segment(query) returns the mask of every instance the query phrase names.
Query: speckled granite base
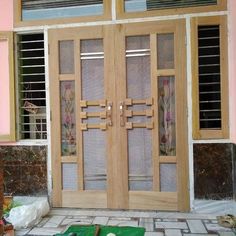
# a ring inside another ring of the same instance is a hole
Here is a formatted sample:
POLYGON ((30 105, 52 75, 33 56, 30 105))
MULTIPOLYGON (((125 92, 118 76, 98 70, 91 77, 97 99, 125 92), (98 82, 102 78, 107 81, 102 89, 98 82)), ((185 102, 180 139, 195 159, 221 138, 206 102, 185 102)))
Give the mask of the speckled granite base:
POLYGON ((43 195, 47 194, 47 147, 43 146, 0 146, 0 152, 2 153, 4 162, 4 192, 9 194, 18 195, 43 195))
POLYGON ((235 198, 235 188, 234 188, 236 180, 233 175, 236 175, 235 170, 235 144, 226 143, 220 143, 215 144, 194 144, 194 175, 195 197, 197 199, 212 199, 216 200, 225 199, 231 199, 235 198))

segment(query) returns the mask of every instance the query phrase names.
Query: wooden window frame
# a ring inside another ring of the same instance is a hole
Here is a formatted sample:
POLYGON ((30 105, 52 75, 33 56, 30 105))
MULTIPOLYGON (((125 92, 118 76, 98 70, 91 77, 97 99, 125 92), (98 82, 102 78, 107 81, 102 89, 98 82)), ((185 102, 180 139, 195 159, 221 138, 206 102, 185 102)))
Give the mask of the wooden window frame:
POLYGON ((14 27, 36 26, 43 25, 63 24, 72 23, 87 22, 98 21, 107 20, 111 19, 111 0, 103 0, 104 12, 102 15, 96 16, 80 16, 76 17, 60 18, 51 19, 33 20, 22 20, 22 10, 21 6, 22 0, 14 0, 14 27))
POLYGON ((192 63, 192 96, 193 118, 193 139, 225 139, 229 138, 229 125, 228 127, 229 119, 229 115, 228 81, 228 71, 227 67, 228 63, 227 33, 227 16, 213 16, 211 17, 197 17, 191 19, 191 41, 192 63), (219 25, 220 31, 220 74, 221 96, 221 129, 216 130, 208 129, 200 129, 199 114, 199 89, 198 60, 198 26, 203 26, 205 25, 219 25))
POLYGON ((7 31, 0 31, 0 40, 7 41, 8 43, 8 51, 9 55, 8 59, 9 67, 9 82, 10 110, 10 132, 11 133, 7 134, 0 135, 0 141, 5 142, 14 141, 16 140, 15 125, 15 93, 14 74, 14 65, 13 46, 13 32, 7 31))
POLYGON ((117 17, 118 19, 131 18, 150 17, 159 16, 172 15, 176 15, 194 13, 206 12, 215 11, 222 11, 227 10, 227 0, 218 0, 218 1, 217 5, 206 6, 190 7, 181 8, 169 9, 152 10, 148 11, 136 12, 125 12, 124 8, 125 2, 125 0, 118 0, 116 4, 117 17))

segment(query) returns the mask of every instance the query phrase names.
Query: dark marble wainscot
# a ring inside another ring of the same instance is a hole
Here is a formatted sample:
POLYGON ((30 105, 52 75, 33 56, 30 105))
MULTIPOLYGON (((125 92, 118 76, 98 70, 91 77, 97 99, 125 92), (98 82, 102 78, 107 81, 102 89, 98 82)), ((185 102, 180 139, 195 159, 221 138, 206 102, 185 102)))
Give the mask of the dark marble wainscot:
POLYGON ((0 152, 2 153, 4 164, 4 192, 8 194, 19 195, 17 196, 26 195, 32 195, 30 196, 39 195, 47 195, 47 147, 43 146, 0 146, 0 152))
POLYGON ((235 176, 236 175, 235 170, 235 144, 227 143, 210 143, 206 144, 194 144, 194 179, 195 199, 211 199, 215 200, 228 199, 235 199, 235 192, 236 188, 234 187, 236 183, 235 176))

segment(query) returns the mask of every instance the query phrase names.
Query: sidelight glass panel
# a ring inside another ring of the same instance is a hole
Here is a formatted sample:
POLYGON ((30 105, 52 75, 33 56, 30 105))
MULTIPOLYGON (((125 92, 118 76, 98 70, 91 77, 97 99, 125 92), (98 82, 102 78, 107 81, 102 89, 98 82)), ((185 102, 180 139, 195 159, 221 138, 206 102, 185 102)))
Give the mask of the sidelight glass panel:
MULTIPOLYGON (((83 149, 84 171, 84 190, 106 190, 107 181, 106 164, 106 132, 101 130, 99 128, 95 129, 90 129, 83 131, 83 149)), ((95 40, 81 40, 81 65, 82 81, 81 79, 82 87, 82 99, 88 101, 99 101, 104 99, 104 61, 103 42, 100 38, 95 40)), ((105 121, 99 117, 90 117, 82 120, 83 123, 90 124, 99 124, 105 121)), ((82 109, 83 112, 87 112, 89 114, 91 112, 100 112, 104 111, 105 107, 95 106, 89 106, 82 109)))
POLYGON ((158 77, 158 83, 159 105, 158 109, 159 115, 159 140, 160 148, 159 146, 161 156, 175 156, 176 154, 176 129, 175 106, 175 77, 173 76, 160 76, 162 77, 158 77))
POLYGON ((76 190, 78 189, 77 185, 78 181, 78 177, 77 164, 71 163, 63 163, 62 166, 62 186, 63 190, 76 190))
POLYGON ((160 176, 161 182, 160 180, 161 186, 161 191, 164 192, 176 192, 177 190, 177 175, 176 164, 160 164, 160 176))
POLYGON ((157 59, 158 69, 174 69, 174 34, 172 33, 168 33, 170 34, 158 34, 157 37, 157 59))
POLYGON ((60 83, 61 109, 61 138, 62 136, 61 145, 61 155, 64 156, 69 156, 76 155, 76 123, 75 102, 75 87, 74 89, 75 84, 74 81, 63 81, 60 83))
POLYGON ((59 68, 60 74, 73 74, 74 72, 74 41, 70 40, 67 40, 63 41, 59 41, 59 68))

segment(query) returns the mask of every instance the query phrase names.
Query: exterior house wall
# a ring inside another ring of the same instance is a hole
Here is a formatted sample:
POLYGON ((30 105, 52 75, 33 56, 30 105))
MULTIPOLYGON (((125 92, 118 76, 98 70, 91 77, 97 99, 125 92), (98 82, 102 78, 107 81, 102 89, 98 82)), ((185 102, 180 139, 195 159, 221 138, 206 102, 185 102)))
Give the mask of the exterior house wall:
POLYGON ((0 31, 9 31, 13 30, 13 0, 1 0, 0 3, 0 31))
MULTIPOLYGON (((0 114, 5 114, 0 116, 0 135, 8 135, 10 132, 10 94, 9 89, 10 83, 9 66, 8 62, 9 54, 8 48, 9 49, 8 41, 7 40, 4 40, 0 41, 0 52, 1 50, 0 59, 0 93, 2 98, 0 102, 0 114)), ((5 0, 1 0, 0 3, 0 31, 12 31, 13 29, 13 1, 5 0)))

